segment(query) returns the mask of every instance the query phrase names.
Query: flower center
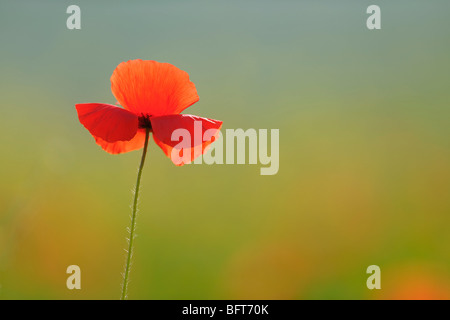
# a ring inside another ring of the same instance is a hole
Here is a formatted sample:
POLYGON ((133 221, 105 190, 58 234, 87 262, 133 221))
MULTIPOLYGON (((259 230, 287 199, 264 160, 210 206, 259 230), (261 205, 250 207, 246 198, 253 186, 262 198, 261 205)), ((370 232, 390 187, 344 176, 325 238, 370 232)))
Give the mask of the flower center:
POLYGON ((142 115, 138 117, 139 124, 139 128, 144 129, 150 129, 151 132, 152 128, 152 127, 150 119, 151 115, 145 114, 147 115, 141 114, 142 115))

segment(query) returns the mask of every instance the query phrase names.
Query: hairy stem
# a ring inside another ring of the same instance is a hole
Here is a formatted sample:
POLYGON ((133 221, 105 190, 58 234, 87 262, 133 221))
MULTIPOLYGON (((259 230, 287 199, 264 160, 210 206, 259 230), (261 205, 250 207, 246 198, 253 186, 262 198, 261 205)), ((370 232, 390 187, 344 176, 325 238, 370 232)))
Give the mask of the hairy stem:
POLYGON ((125 268, 122 289, 121 300, 125 300, 127 296, 127 292, 129 273, 130 270, 134 239, 135 235, 136 217, 137 209, 137 205, 139 193, 140 182, 145 160, 147 151, 149 136, 150 129, 148 127, 146 130, 145 142, 140 164, 138 171, 133 203, 132 210, 131 222, 131 226, 129 232, 129 239, 127 255, 126 263, 125 268))

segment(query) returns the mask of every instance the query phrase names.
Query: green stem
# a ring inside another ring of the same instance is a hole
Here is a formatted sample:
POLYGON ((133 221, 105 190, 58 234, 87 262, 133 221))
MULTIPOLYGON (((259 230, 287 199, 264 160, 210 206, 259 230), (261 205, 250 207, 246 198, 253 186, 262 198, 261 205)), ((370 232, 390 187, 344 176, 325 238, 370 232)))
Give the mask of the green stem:
POLYGON ((131 222, 131 226, 129 232, 129 243, 123 281, 121 300, 125 300, 127 296, 128 279, 131 262, 132 253, 135 234, 136 218, 137 209, 137 205, 139 193, 140 182, 145 160, 147 151, 149 136, 150 129, 148 127, 146 130, 145 142, 138 173, 135 190, 132 211, 131 222))

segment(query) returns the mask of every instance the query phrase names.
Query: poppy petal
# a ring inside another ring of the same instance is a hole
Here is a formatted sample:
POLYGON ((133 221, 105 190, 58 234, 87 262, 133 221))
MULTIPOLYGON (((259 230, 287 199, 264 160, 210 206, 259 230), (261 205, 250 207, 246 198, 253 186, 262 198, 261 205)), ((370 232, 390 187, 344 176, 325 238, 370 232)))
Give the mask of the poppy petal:
POLYGON ((112 105, 96 103, 88 103, 84 104, 76 104, 76 109, 78 113, 79 120, 90 133, 95 137, 100 138, 106 142, 127 141, 131 139, 135 136, 138 129, 138 117, 134 114, 124 109, 112 105))
POLYGON ((145 129, 139 129, 135 135, 132 139, 128 141, 124 141, 108 142, 104 140, 99 137, 94 136, 96 143, 102 147, 102 149, 109 153, 113 154, 117 154, 124 153, 136 150, 143 148, 145 141, 145 137, 146 133, 145 129))
POLYGON ((188 73, 168 63, 162 63, 150 60, 142 60, 138 59, 120 63, 114 71, 111 77, 111 86, 112 92, 120 104, 126 109, 138 115, 145 114, 153 116, 159 116, 173 114, 178 114, 186 108, 199 100, 195 86, 189 79, 188 73))
POLYGON ((191 115, 182 114, 184 115, 170 115, 150 118, 152 126, 154 140, 156 143, 172 161, 176 165, 180 166, 191 162, 197 157, 201 155, 207 150, 209 145, 216 140, 223 122, 191 115))

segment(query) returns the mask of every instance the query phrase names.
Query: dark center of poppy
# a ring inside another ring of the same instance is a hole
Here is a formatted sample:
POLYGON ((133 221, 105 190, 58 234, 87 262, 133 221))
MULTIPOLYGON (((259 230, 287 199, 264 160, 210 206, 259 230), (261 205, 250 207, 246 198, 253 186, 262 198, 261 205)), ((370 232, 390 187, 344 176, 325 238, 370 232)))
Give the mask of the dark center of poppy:
POLYGON ((145 114, 147 115, 141 114, 142 115, 138 117, 139 124, 139 128, 145 129, 149 128, 151 132, 152 128, 152 127, 150 119, 151 115, 145 114))

